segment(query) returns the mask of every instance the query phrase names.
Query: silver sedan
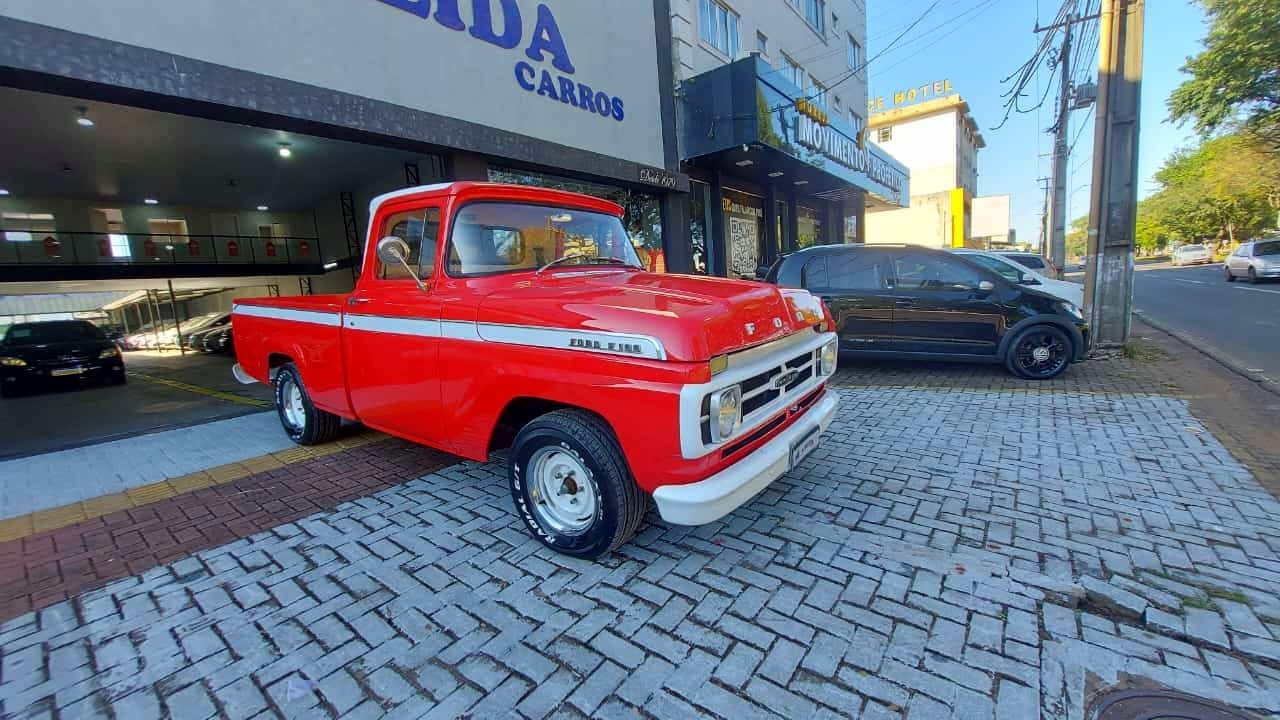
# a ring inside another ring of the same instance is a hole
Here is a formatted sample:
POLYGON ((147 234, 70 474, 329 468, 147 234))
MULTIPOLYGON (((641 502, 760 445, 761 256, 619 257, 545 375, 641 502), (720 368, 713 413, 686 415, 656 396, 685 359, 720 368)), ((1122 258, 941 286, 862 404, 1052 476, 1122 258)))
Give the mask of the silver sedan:
POLYGON ((1243 243, 1228 257, 1224 264, 1225 278, 1229 283, 1240 277, 1246 278, 1251 284, 1266 279, 1280 279, 1280 239, 1254 241, 1243 243))

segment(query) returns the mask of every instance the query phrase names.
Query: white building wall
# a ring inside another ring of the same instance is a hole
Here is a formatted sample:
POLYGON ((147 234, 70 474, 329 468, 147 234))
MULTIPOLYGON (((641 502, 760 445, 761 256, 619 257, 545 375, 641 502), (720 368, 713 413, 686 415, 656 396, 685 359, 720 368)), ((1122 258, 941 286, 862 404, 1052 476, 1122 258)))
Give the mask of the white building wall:
POLYGON ((958 186, 959 172, 957 147, 958 143, 959 123, 956 111, 949 111, 926 117, 911 119, 891 125, 889 140, 882 140, 878 129, 872 131, 870 137, 878 145, 910 169, 911 177, 911 191, 913 198, 938 192, 948 191, 958 186))
POLYGON ((868 244, 894 244, 905 243, 938 248, 949 247, 951 217, 948 194, 939 194, 920 196, 913 194, 910 208, 866 213, 866 240, 868 244))
POLYGON ((757 37, 762 33, 768 41, 761 55, 776 71, 782 69, 784 55, 802 67, 806 84, 815 79, 829 88, 825 110, 860 128, 866 121, 867 76, 865 69, 851 75, 846 49, 847 39, 851 35, 860 46, 859 63, 866 63, 866 25, 865 4, 859 0, 828 0, 824 2, 825 32, 817 31, 805 18, 806 0, 671 0, 674 65, 677 83, 760 50, 757 37), (700 14, 704 1, 722 5, 738 15, 738 54, 731 58, 701 39, 700 14))

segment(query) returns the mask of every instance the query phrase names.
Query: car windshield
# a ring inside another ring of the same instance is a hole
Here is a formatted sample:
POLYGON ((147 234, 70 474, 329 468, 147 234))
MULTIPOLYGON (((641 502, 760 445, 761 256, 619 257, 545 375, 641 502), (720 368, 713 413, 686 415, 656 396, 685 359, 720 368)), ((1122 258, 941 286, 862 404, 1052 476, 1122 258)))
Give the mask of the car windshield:
POLYGON ((1021 283, 1027 275, 1013 263, 997 257, 975 253, 960 253, 960 256, 985 267, 1016 283, 1021 283))
POLYGON ((1254 247, 1254 256, 1269 256, 1280 255, 1280 240, 1256 243, 1254 247))
POLYGON ((636 251, 619 218, 609 214, 558 207, 502 202, 477 202, 462 207, 453 225, 448 250, 448 270, 451 275, 482 275, 543 268, 549 264, 603 264, 642 267, 636 251))
POLYGON ((104 340, 105 337, 100 329, 91 323, 83 321, 63 321, 57 322, 12 325, 4 336, 4 344, 12 346, 31 345, 88 340, 104 340))

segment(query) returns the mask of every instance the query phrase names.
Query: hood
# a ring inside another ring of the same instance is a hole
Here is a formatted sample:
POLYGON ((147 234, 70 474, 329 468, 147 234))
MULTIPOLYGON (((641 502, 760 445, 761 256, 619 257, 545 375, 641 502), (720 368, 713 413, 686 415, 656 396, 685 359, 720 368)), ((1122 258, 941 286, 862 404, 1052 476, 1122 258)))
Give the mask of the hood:
POLYGON ((0 345, 0 356, 20 358, 30 364, 41 364, 57 362, 70 362, 84 360, 96 360, 102 351, 116 346, 110 340, 79 340, 77 341, 16 345, 0 345))
POLYGON ((551 272, 484 297, 479 314, 483 322, 637 334, 654 337, 663 343, 669 359, 679 361, 705 361, 714 356, 761 344, 815 325, 825 317, 821 302, 804 290, 783 289, 766 283, 694 276, 609 270, 602 272, 551 272))

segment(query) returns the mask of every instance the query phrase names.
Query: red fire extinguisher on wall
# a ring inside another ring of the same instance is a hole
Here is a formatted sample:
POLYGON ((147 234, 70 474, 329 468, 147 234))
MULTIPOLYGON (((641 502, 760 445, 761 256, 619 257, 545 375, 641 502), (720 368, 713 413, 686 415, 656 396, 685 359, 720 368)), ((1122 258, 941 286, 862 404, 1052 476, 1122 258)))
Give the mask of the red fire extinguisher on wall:
POLYGON ((198 257, 201 255, 199 242, 194 238, 190 238, 187 244, 188 254, 192 257, 198 257))
POLYGON ((97 242, 97 249, 100 257, 110 257, 111 253, 110 242, 107 236, 101 236, 97 242))
POLYGON ((45 254, 52 257, 59 255, 60 243, 54 236, 46 236, 43 241, 43 245, 45 254))
POLYGON ((239 243, 233 239, 227 242, 227 254, 231 257, 238 257, 240 253, 239 243))
POLYGON ((276 257, 277 252, 275 244, 272 240, 268 239, 265 245, 265 253, 267 257, 276 257))
POLYGON ((302 257, 309 257, 310 253, 310 243, 306 240, 301 240, 299 243, 299 252, 302 257))

